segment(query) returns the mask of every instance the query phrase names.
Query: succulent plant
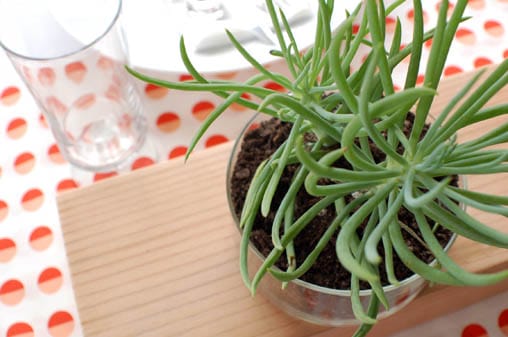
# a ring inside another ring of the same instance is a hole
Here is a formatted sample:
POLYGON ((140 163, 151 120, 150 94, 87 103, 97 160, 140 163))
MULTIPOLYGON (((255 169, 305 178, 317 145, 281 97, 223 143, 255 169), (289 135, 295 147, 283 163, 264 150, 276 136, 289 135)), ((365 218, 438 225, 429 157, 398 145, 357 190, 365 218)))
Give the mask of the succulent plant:
POLYGON ((365 0, 335 29, 331 26, 334 0, 320 0, 314 45, 305 52, 300 50, 282 11, 277 11, 271 1, 266 2, 281 49, 271 52, 285 60, 290 76, 272 72, 254 59, 232 34, 228 34, 234 46, 259 73, 243 83, 204 79, 191 63, 182 37, 180 49, 183 60, 194 81, 181 83, 163 81, 129 70, 134 76, 157 85, 179 90, 212 92, 224 98, 224 102, 212 112, 196 134, 189 148, 190 153, 209 126, 234 102, 293 124, 290 135, 274 154, 259 166, 248 191, 240 222, 243 233, 241 248, 241 273, 246 285, 253 293, 267 271, 284 283, 298 278, 310 268, 324 246, 337 233, 336 250, 339 261, 350 271, 353 309, 358 320, 363 323, 356 335, 364 335, 376 321, 378 304, 387 305, 378 270, 381 260, 377 247, 382 244, 387 255, 383 260, 390 283, 398 284, 392 265, 392 251, 412 270, 431 282, 453 285, 488 285, 508 277, 508 271, 486 274, 472 274, 454 263, 436 240, 430 220, 474 241, 497 247, 508 248, 508 235, 497 231, 469 215, 461 205, 508 217, 508 197, 475 192, 449 183, 453 177, 508 172, 508 150, 490 146, 508 143, 508 123, 504 122, 478 138, 463 142, 458 142, 457 135, 462 128, 508 113, 508 104, 485 107, 490 98, 508 84, 508 59, 491 72, 479 71, 448 103, 424 131, 453 39, 464 14, 468 0, 458 0, 449 14, 449 1, 441 1, 436 28, 424 32, 422 1, 414 0, 414 25, 411 43, 401 46, 401 23, 397 21, 392 41, 386 41, 385 24, 387 17, 403 0, 386 7, 382 1, 365 0), (283 170, 289 163, 301 164, 276 213, 271 233, 274 247, 252 279, 247 269, 247 254, 250 232, 257 213, 268 214, 283 170), (335 207, 336 217, 315 248, 299 266, 295 265, 293 240, 317 213, 331 205, 335 207), (408 230, 396 215, 402 207, 412 211, 423 240, 442 268, 432 267, 418 259, 404 243, 401 232, 408 230), (303 188, 322 199, 300 217, 294 218, 292 207, 297 191, 303 188), (404 87, 396 91, 392 78, 392 70, 409 56, 409 63, 404 87), (374 295, 367 311, 359 301, 359 280, 368 281, 374 295), (432 42, 423 84, 417 85, 424 43, 431 38, 432 42), (361 66, 353 71, 351 65, 360 48, 368 48, 368 55, 361 66), (290 94, 277 92, 257 85, 268 79, 286 88, 290 94), (409 136, 402 133, 403 124, 410 110, 416 115, 409 136), (374 162, 369 141, 385 154, 383 162, 374 162), (285 253, 290 264, 287 270, 274 269, 274 264, 285 253), (340 158, 346 159, 351 169, 332 166, 340 158), (356 230, 365 220, 369 220, 362 237, 358 237, 356 230), (241 97, 244 92, 261 99, 259 104, 241 97), (313 132, 316 140, 310 143, 304 136, 313 132), (346 197, 354 194, 354 201, 346 204, 346 197), (359 22, 357 31, 353 29, 354 22, 359 22))

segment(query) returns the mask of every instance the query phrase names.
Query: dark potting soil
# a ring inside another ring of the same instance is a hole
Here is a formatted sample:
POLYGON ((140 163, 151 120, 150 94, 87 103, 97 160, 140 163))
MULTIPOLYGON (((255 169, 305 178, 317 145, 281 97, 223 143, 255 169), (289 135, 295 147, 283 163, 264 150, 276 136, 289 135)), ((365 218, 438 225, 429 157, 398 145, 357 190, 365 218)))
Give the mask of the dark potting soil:
MULTIPOLYGON (((231 178, 231 195, 237 217, 240 218, 241 211, 250 182, 259 164, 268 157, 282 144, 289 134, 292 125, 276 119, 271 119, 264 122, 257 128, 249 131, 244 137, 231 178)), ((351 275, 340 263, 337 257, 335 247, 336 234, 323 250, 315 263, 301 278, 306 282, 334 289, 349 289, 351 275)), ((298 267, 315 246, 336 215, 332 205, 314 218, 295 239, 296 263, 298 267)), ((258 214, 250 239, 257 249, 266 257, 273 247, 271 237, 271 225, 276 212, 271 210, 266 218, 258 214)), ((297 164, 289 166, 285 169, 272 203, 272 210, 277 208, 286 192, 297 169, 297 164)), ((403 236, 409 249, 422 260, 428 263, 434 259, 432 253, 416 239, 406 231, 402 230, 403 236)), ((319 198, 309 195, 303 189, 298 193, 295 205, 295 219, 317 202, 319 198)), ((413 274, 394 253, 394 268, 396 277, 399 281, 408 278, 413 274)), ((421 235, 413 215, 405 209, 401 209, 398 215, 400 221, 405 223, 416 234, 421 235)), ((439 225, 435 233, 437 238, 443 247, 448 243, 453 233, 439 225)), ((371 149, 376 162, 384 161, 384 154, 371 144, 371 149)), ((288 269, 285 253, 275 264, 282 270, 288 269)), ((379 266, 381 280, 384 285, 388 284, 383 261, 379 266)), ((415 115, 409 114, 405 124, 407 133, 412 123, 415 115)), ((351 168, 344 159, 334 164, 340 167, 351 168)), ((382 257, 384 256, 382 244, 380 244, 379 251, 382 257)), ((368 288, 368 284, 362 281, 361 288, 368 288)), ((429 224, 434 225, 433 221, 429 219, 429 224)), ((361 228, 357 233, 361 236, 361 228)))

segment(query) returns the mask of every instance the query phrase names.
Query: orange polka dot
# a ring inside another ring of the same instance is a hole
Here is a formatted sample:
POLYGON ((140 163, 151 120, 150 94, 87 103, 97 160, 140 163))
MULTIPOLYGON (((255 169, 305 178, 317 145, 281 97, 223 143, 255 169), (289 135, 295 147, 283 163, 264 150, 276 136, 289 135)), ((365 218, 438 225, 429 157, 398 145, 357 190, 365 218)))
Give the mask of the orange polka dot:
POLYGON ((66 113, 68 109, 66 105, 62 103, 59 99, 54 96, 51 96, 46 98, 46 105, 48 109, 49 110, 57 113, 62 114, 66 113))
POLYGON ((476 37, 474 32, 473 31, 466 28, 461 28, 457 30, 456 35, 456 39, 463 44, 468 45, 472 45, 476 43, 476 37))
POLYGON ((493 62, 489 59, 485 57, 480 57, 476 59, 475 59, 474 63, 474 67, 477 68, 478 68, 492 64, 493 62))
POLYGON ((137 159, 136 159, 132 165, 132 170, 135 170, 143 168, 154 164, 154 162, 151 158, 145 157, 141 157, 137 159))
POLYGON ((41 84, 42 85, 47 87, 53 85, 56 79, 56 75, 53 69, 48 67, 44 67, 44 68, 39 69, 37 76, 38 79, 41 84))
POLYGON ((87 72, 87 68, 82 62, 76 61, 78 62, 73 62, 66 65, 65 68, 65 73, 68 79, 74 82, 75 83, 81 83, 83 80, 87 72))
POLYGON ((21 118, 16 118, 12 120, 11 120, 7 127, 7 136, 12 139, 18 139, 24 136, 27 130, 27 123, 25 119, 21 118))
POLYGON ((485 0, 468 0, 468 6, 473 9, 478 10, 483 9, 485 6, 485 0))
POLYGON ((193 76, 189 74, 183 74, 179 76, 179 81, 182 82, 186 81, 190 81, 194 80, 193 76))
POLYGON ((100 173, 96 173, 94 176, 93 181, 95 182, 109 178, 115 176, 119 175, 118 174, 117 172, 104 172, 100 173))
POLYGON ((10 86, 6 88, 0 93, 0 100, 4 105, 9 106, 14 104, 19 100, 20 96, 20 91, 17 87, 13 86, 10 86))
POLYGON ((506 58, 504 59, 508 58, 508 49, 504 51, 503 54, 503 58, 506 58))
POLYGON ((500 314, 498 318, 498 324, 499 328, 505 336, 508 336, 508 309, 504 309, 500 314))
POLYGON ((29 190, 23 195, 21 202, 23 208, 28 211, 35 211, 39 209, 43 203, 44 201, 44 196, 43 192, 39 189, 38 188, 34 188, 29 190))
MULTIPOLYGON (((237 111, 237 112, 241 111, 245 111, 249 109, 248 108, 238 103, 232 103, 230 107, 233 111, 237 111)), ((242 93, 240 97, 246 100, 251 100, 251 95, 250 95, 247 93, 242 93)))
POLYGON ((38 278, 38 284, 39 288, 43 293, 50 294, 57 292, 61 287, 63 283, 63 279, 61 271, 53 266, 42 271, 38 278))
POLYGON ((260 124, 261 123, 254 122, 252 123, 248 126, 248 130, 250 130, 251 131, 256 129, 259 128, 260 124))
POLYGON ((119 86, 116 84, 111 84, 106 91, 104 95, 109 99, 113 101, 117 101, 117 102, 121 100, 121 92, 119 86))
POLYGON ((74 319, 71 314, 65 311, 58 311, 53 314, 50 318, 48 322, 48 329, 52 337, 67 337, 71 335, 74 329, 74 319))
POLYGON ((8 238, 0 238, 0 263, 5 263, 10 261, 15 255, 17 250, 16 245, 14 241, 8 238))
POLYGON ((19 304, 23 299, 25 295, 25 290, 23 284, 18 280, 13 279, 5 282, 0 288, 0 302, 6 305, 13 306, 19 304))
POLYGON ((17 173, 22 174, 26 174, 30 172, 33 168, 35 164, 35 158, 33 154, 29 152, 25 152, 17 156, 14 162, 14 168, 17 173))
POLYGON ((268 82, 264 85, 263 86, 264 88, 280 92, 284 92, 288 91, 281 85, 275 82, 269 81, 271 82, 268 82))
POLYGON ((35 228, 30 235, 29 239, 30 245, 34 250, 39 251, 43 251, 49 248, 53 241, 53 232, 49 227, 45 226, 40 226, 35 228))
POLYGON ((162 87, 152 84, 147 84, 145 87, 145 93, 148 98, 153 99, 160 99, 166 96, 167 95, 169 90, 166 88, 162 87))
POLYGON ((446 76, 450 76, 455 74, 462 73, 463 71, 463 69, 457 66, 455 66, 451 65, 451 66, 446 67, 444 71, 444 75, 446 76))
POLYGON ((229 140, 226 136, 222 135, 213 135, 207 139, 205 145, 206 148, 212 147, 229 141, 229 140))
POLYGON ((462 332, 461 337, 488 337, 489 335, 485 328, 481 325, 477 324, 469 324, 464 328, 462 332))
POLYGON ((48 156, 51 161, 56 164, 63 164, 67 162, 61 153, 59 148, 57 144, 52 144, 48 150, 48 156))
POLYGON ((78 183, 75 180, 71 179, 65 179, 61 181, 60 181, 57 186, 57 192, 60 192, 77 188, 79 187, 78 183))
POLYGON ((73 103, 73 107, 78 108, 76 109, 84 110, 90 108, 94 103, 95 105, 96 98, 94 94, 93 93, 89 93, 84 95, 80 97, 73 103))
POLYGON ((201 121, 205 120, 211 112, 215 109, 215 105, 211 102, 207 101, 200 101, 193 106, 192 110, 192 114, 197 120, 201 121))
POLYGON ((33 329, 29 324, 22 322, 17 322, 9 327, 7 331, 7 337, 34 337, 34 333, 33 329))
POLYGON ((503 36, 504 32, 504 28, 503 28, 502 24, 497 21, 493 20, 489 20, 484 23, 484 28, 487 33, 492 36, 497 37, 503 36))
POLYGON ((105 56, 101 56, 98 60, 97 63, 97 67, 103 70, 109 70, 113 68, 114 66, 114 61, 110 58, 105 56))
POLYGON ((168 159, 171 159, 185 155, 188 149, 186 146, 178 146, 174 148, 169 152, 168 159))
POLYGON ((2 221, 7 217, 9 209, 8 205, 5 201, 1 200, 0 201, 0 221, 2 221))
POLYGON ((160 115, 159 116, 156 122, 156 124, 159 130, 165 133, 170 133, 176 131, 181 126, 181 122, 180 118, 176 113, 170 112, 165 112, 160 115))

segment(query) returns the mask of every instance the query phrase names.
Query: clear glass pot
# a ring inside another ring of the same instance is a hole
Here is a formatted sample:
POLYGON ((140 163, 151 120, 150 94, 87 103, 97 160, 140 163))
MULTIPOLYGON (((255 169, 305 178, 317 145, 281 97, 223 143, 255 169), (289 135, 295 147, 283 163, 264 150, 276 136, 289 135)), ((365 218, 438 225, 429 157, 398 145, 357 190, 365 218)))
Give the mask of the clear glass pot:
MULTIPOLYGON (((338 290, 315 285, 298 279, 289 282, 286 288, 282 289, 281 282, 267 273, 260 284, 259 291, 272 303, 288 314, 299 319, 312 323, 327 326, 334 326, 357 325, 361 323, 355 318, 352 310, 351 295, 350 290, 338 290)), ((389 309, 386 310, 380 305, 379 319, 386 317, 400 310, 409 303, 423 290, 428 282, 416 274, 402 281, 398 286, 388 285, 383 288, 389 303, 389 309)), ((264 115, 258 114, 249 121, 236 141, 233 148, 228 165, 227 178, 228 201, 231 213, 236 224, 240 223, 236 215, 229 191, 231 190, 231 178, 237 155, 240 150, 244 134, 255 125, 266 119, 264 115)), ((254 246, 250 244, 249 261, 249 271, 256 271, 261 265, 264 257, 254 246)), ((360 297, 365 308, 369 305, 372 290, 360 290, 360 297)), ((457 235, 454 234, 444 250, 449 250, 457 235)), ((435 264, 434 260, 431 265, 435 264)))

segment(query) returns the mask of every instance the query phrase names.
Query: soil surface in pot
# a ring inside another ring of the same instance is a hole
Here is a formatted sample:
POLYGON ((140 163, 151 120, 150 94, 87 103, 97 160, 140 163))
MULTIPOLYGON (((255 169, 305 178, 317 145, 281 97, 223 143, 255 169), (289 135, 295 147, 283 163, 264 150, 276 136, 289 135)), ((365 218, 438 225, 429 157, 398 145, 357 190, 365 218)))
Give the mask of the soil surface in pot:
MULTIPOLYGON (((259 164, 268 157, 282 144, 289 134, 291 125, 276 119, 271 119, 261 123, 259 127, 248 131, 244 137, 231 178, 231 195, 237 217, 240 218, 241 211, 250 182, 259 164)), ((336 235, 330 241, 313 266, 300 278, 305 281, 317 285, 334 289, 350 289, 350 274, 340 263, 336 255, 335 246, 336 235)), ((321 236, 335 217, 334 207, 329 207, 325 212, 321 212, 298 236, 294 241, 297 266, 301 264, 306 256, 312 251, 321 236)), ((258 214, 250 239, 257 249, 265 256, 272 250, 271 227, 275 212, 271 211, 266 218, 258 214)), ((416 256, 429 264, 434 258, 433 254, 413 236, 403 229, 403 235, 407 245, 416 256)), ((272 203, 272 210, 277 208, 288 188, 294 173, 297 169, 297 165, 289 165, 284 172, 272 203)), ((295 206, 295 218, 299 216, 320 199, 311 196, 302 189, 298 194, 295 206)), ((413 275, 394 252, 394 267, 397 280, 403 280, 413 275)), ((398 215, 399 219, 407 225, 415 234, 420 235, 414 216, 407 209, 402 209, 398 215)), ((443 247, 447 244, 453 234, 448 230, 439 226, 435 233, 437 238, 443 247)), ((372 144, 371 148, 376 162, 384 161, 384 155, 372 144)), ((381 280, 384 285, 388 284, 384 263, 380 263, 380 272, 381 280)), ((287 270, 287 262, 284 253, 277 263, 278 267, 283 270, 287 270)), ((409 114, 405 124, 408 133, 415 115, 409 114)), ((349 164, 344 159, 337 161, 336 166, 350 169, 349 164)), ((382 257, 384 256, 382 244, 378 249, 382 257)), ((362 282, 361 286, 365 289, 369 287, 368 283, 362 282)), ((433 221, 429 219, 429 224, 434 225, 433 221)), ((362 229, 358 229, 360 237, 362 229)))

